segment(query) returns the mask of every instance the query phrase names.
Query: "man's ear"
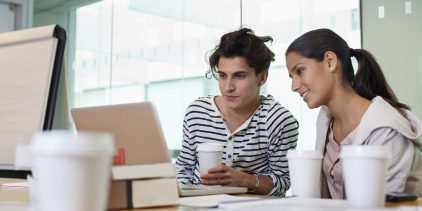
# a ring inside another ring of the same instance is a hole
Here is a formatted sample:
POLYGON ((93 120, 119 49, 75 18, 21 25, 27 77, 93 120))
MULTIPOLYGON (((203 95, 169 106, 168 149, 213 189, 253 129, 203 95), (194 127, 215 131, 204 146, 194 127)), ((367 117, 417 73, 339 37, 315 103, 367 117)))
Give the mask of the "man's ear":
POLYGON ((337 55, 333 52, 331 51, 327 51, 324 56, 324 60, 330 72, 334 72, 336 69, 338 64, 338 60, 337 55))
POLYGON ((262 72, 258 74, 258 85, 260 86, 264 85, 268 77, 268 70, 266 70, 262 71, 262 72))

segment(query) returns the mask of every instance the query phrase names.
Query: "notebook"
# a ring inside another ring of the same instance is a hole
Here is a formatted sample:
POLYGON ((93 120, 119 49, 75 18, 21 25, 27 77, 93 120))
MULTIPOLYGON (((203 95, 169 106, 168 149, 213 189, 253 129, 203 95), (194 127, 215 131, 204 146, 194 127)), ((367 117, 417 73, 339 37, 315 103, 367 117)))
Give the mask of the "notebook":
MULTIPOLYGON (((145 164, 150 164, 171 162, 167 147, 157 112, 152 102, 139 102, 141 103, 118 104, 101 106, 78 108, 71 109, 71 112, 77 131, 101 131, 112 132, 114 136, 116 148, 119 155, 118 158, 114 158, 114 164, 136 165, 145 164)), ((179 189, 179 196, 189 196, 219 194, 246 193, 248 188, 240 187, 212 186, 197 185, 199 186, 181 186, 179 189)))

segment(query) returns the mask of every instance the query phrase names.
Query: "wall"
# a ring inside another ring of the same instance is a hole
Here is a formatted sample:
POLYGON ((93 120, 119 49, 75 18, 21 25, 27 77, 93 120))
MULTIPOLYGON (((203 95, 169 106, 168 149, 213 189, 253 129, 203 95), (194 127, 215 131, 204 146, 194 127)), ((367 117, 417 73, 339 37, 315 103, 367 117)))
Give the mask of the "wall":
POLYGON ((39 8, 39 3, 45 3, 47 2, 34 1, 34 8, 33 23, 34 27, 53 24, 57 24, 64 28, 67 32, 67 37, 65 53, 63 66, 63 70, 60 81, 55 113, 53 123, 53 129, 68 129, 73 127, 73 124, 70 119, 71 119, 69 110, 70 108, 69 102, 69 98, 73 97, 73 92, 67 88, 67 84, 72 83, 73 79, 73 75, 68 71, 72 68, 72 64, 69 63, 68 54, 74 50, 74 45, 73 41, 68 38, 72 36, 68 33, 72 30, 70 30, 74 23, 69 20, 72 14, 71 12, 71 8, 75 8, 76 6, 94 2, 93 0, 72 0, 68 1, 58 2, 50 8, 40 9, 36 9, 39 8))
MULTIPOLYGON (((362 46, 374 54, 383 69, 387 79, 393 89, 401 102, 408 104, 417 115, 422 118, 422 43, 419 38, 422 37, 422 24, 418 23, 418 20, 422 20, 422 1, 396 0, 372 0, 370 1, 361 1, 362 15, 362 46), (411 2, 411 14, 405 14, 405 6, 406 2, 411 2), (378 11, 380 6, 384 6, 384 18, 378 18, 379 12, 378 11)), ((42 11, 34 10, 34 26, 37 26, 56 23, 67 29, 74 26, 69 21, 70 14, 69 9, 78 5, 92 3, 92 0, 71 0, 53 9, 42 11)), ((66 117, 67 103, 64 101, 67 96, 59 96, 60 101, 56 115, 57 119, 55 128, 64 128, 68 127, 69 122, 66 117)), ((71 66, 66 62, 65 65, 65 75, 71 66)), ((68 42, 66 51, 69 51, 73 43, 68 42)), ((72 83, 72 76, 68 75, 67 82, 72 83)), ((71 92, 67 92, 70 96, 67 97, 73 97, 71 92)), ((66 89, 62 85, 61 90, 66 89)), ((37 1, 34 2, 36 8, 37 1)))
POLYGON ((15 30, 24 29, 32 26, 33 1, 34 0, 0 0, 0 26, 0 32, 10 31, 15 30), (4 28, 3 24, 7 24, 8 26, 4 28), (11 20, 12 25, 9 25, 11 20))
POLYGON ((10 9, 9 3, 4 3, 0 2, 0 21, 1 19, 0 26, 0 33, 2 32, 6 32, 13 31, 14 29, 15 16, 15 12, 14 11, 10 9))
POLYGON ((422 34, 422 1, 396 0, 377 0, 365 1, 361 0, 362 16, 362 46, 374 54, 382 68, 390 85, 401 102, 409 105, 418 117, 422 118, 422 44, 421 40, 422 34), (405 6, 406 2, 411 2, 411 13, 405 14, 405 6), (384 6, 384 18, 378 18, 379 12, 378 11, 380 6, 384 6))

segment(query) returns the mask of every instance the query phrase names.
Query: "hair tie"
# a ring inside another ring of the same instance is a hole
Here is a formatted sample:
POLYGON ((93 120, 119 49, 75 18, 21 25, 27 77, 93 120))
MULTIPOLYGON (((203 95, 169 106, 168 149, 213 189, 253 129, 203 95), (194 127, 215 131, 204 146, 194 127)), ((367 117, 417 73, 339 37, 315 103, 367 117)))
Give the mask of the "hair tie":
POLYGON ((355 56, 355 52, 353 48, 350 48, 349 52, 350 52, 351 57, 355 56))

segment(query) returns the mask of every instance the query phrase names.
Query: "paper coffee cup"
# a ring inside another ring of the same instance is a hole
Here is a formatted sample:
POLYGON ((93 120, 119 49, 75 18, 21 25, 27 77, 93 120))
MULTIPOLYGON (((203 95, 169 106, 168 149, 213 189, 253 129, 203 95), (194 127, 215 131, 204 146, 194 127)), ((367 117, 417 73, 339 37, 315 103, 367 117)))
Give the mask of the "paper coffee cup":
POLYGON ((384 146, 352 145, 350 146, 343 146, 340 155, 342 164, 343 174, 345 182, 345 190, 347 201, 350 207, 359 208, 368 208, 383 207, 385 203, 385 194, 386 174, 388 166, 389 152, 388 148, 384 146))
POLYGON ((321 151, 299 150, 288 150, 286 158, 287 156, 288 161, 292 193, 295 196, 301 197, 305 197, 320 198, 320 180, 322 160, 323 157, 321 151))
POLYGON ((199 169, 201 174, 206 173, 209 169, 218 165, 221 164, 223 152, 224 150, 224 146, 223 144, 215 143, 200 143, 202 144, 198 144, 197 149, 196 148, 198 159, 199 165, 199 169))
POLYGON ((80 133, 77 135, 67 131, 46 131, 34 135, 32 139, 31 146, 33 181, 35 190, 31 190, 36 198, 30 201, 35 210, 50 211, 55 211, 59 210, 64 211, 101 211, 105 210, 108 197, 110 178, 110 173, 111 161, 114 149, 113 138, 111 134, 105 133, 80 133))

